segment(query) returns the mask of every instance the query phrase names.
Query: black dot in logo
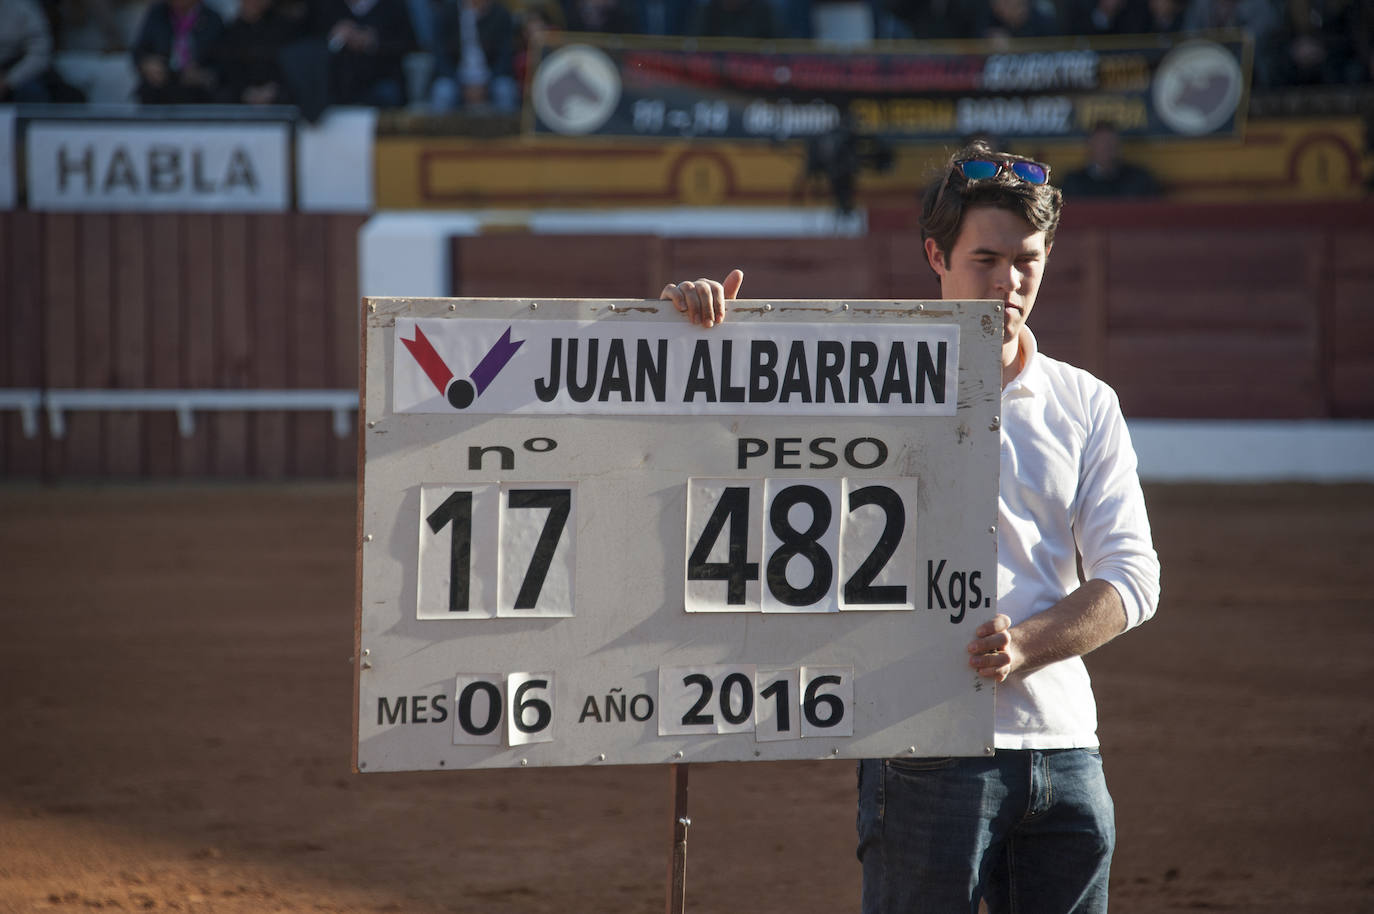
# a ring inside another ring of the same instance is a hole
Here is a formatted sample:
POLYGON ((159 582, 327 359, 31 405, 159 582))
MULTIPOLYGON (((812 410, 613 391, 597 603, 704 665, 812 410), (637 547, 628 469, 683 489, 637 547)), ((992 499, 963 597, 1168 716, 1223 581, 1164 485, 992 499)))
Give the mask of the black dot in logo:
POLYGON ((464 409, 472 403, 475 398, 475 390, 470 380, 456 379, 449 384, 446 393, 446 398, 451 405, 457 409, 464 409))

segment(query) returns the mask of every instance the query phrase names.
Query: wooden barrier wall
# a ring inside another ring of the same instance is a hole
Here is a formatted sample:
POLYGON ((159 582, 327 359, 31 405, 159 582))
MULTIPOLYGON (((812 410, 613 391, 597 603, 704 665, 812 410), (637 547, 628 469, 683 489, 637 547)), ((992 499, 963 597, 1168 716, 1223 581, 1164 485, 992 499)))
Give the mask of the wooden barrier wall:
MULTIPOLYGON (((1128 415, 1139 418, 1374 418, 1374 355, 1365 335, 1374 322, 1374 206, 1367 204, 1228 206, 1075 203, 1068 209, 1032 323, 1045 351, 1092 370, 1117 388, 1128 415)), ((357 388, 357 215, 54 214, 5 211, 0 221, 0 388, 357 388)), ((733 264, 746 268, 746 296, 774 298, 936 298, 939 291, 924 261, 910 209, 872 213, 873 234, 861 239, 694 239, 496 234, 453 240, 453 295, 650 297, 670 278, 719 276, 733 264)), ((24 437, 19 414, 0 411, 0 478, 351 477, 356 471, 356 437, 335 438, 328 413, 197 413, 194 435, 182 439, 172 412, 68 413, 66 437, 24 437)))
MULTIPOLYGON (((1116 387, 1128 416, 1140 418, 1226 418, 1265 419, 1374 417, 1374 354, 1362 331, 1374 324, 1374 204, 1176 205, 1157 203, 1071 204, 1066 211, 1031 323, 1045 352, 1091 370, 1116 387)), ((923 255, 910 209, 873 215, 873 233, 862 239, 715 240, 612 236, 577 237, 504 234, 454 239, 454 295, 653 297, 668 278, 722 277, 732 265, 745 269, 745 298, 937 298, 940 293, 923 255)))
MULTIPOLYGON (((357 386, 357 234, 365 216, 301 214, 67 214, 0 211, 0 388, 353 388, 357 386)), ((356 435, 336 439, 329 413, 195 413, 195 434, 183 439, 171 412, 70 412, 64 438, 51 437, 45 420, 37 438, 25 438, 17 413, 0 413, 0 476, 18 478, 257 477, 349 477, 356 471, 356 435)))

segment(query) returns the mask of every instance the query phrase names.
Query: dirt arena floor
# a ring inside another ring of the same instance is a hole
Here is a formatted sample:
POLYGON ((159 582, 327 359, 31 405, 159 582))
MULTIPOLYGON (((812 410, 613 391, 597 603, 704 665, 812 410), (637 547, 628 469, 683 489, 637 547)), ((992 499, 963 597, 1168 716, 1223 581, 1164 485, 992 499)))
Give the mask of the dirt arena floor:
MULTIPOLYGON (((354 492, 333 486, 0 489, 0 912, 115 910, 205 912, 654 912, 663 910, 670 838, 670 774, 662 766, 354 776, 349 770, 354 567, 354 492)), ((1374 912, 1374 695, 1374 487, 1151 487, 1147 492, 1165 572, 1165 596, 1157 619, 1089 657, 1104 721, 1101 733, 1121 830, 1111 889, 1116 913, 1212 910, 1251 912, 1374 912)), ((853 762, 692 766, 687 911, 759 913, 857 911, 860 871, 853 855, 853 762)))

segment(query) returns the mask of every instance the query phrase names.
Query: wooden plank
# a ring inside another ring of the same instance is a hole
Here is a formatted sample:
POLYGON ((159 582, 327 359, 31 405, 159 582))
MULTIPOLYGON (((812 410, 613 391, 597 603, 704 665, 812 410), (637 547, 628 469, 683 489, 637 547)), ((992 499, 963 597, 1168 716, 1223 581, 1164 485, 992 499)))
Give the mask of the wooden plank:
POLYGON ((1374 229, 1361 231, 1331 231, 1332 247, 1331 268, 1336 275, 1342 278, 1362 277, 1367 278, 1374 278, 1374 256, 1370 256, 1374 249, 1374 229))
MULTIPOLYGON (((250 216, 250 280, 252 360, 251 380, 254 388, 283 388, 287 383, 285 313, 289 307, 287 290, 288 268, 294 255, 289 246, 290 238, 288 230, 292 214, 263 214, 250 216)), ((249 417, 252 430, 251 468, 254 476, 282 479, 287 473, 287 434, 286 417, 280 413, 260 412, 249 417)))
POLYGON ((1111 280, 1118 286, 1161 289, 1197 288, 1208 285, 1227 286, 1242 282, 1247 289, 1290 285, 1301 280, 1303 267, 1297 258, 1304 260, 1315 252, 1320 234, 1311 230, 1251 229, 1238 225, 1229 231, 1197 230, 1181 227, 1171 231, 1126 229, 1116 229, 1111 232, 1111 280))
MULTIPOLYGON (((330 365, 326 386, 334 388, 357 389, 359 364, 359 331, 361 315, 358 287, 358 234, 365 220, 357 214, 337 214, 328 218, 328 266, 326 274, 329 280, 330 331, 331 335, 328 345, 330 365)), ((331 449, 328 475, 335 477, 355 477, 357 467, 357 439, 355 422, 349 435, 342 439, 330 437, 331 449)))
MULTIPOLYGON (((216 263, 218 256, 217 217, 209 214, 186 214, 181 217, 183 245, 182 264, 181 335, 182 343, 179 387, 191 389, 210 389, 218 387, 214 363, 216 311, 216 263)), ((202 412, 194 415, 195 427, 193 437, 181 439, 178 454, 178 472, 180 476, 203 477, 210 473, 210 457, 215 415, 202 412)))
POLYGON ((1184 231, 1176 237, 1119 231, 1111 235, 1110 275, 1113 286, 1110 319, 1113 328, 1128 329, 1261 327, 1286 331, 1306 331, 1314 326, 1316 311, 1309 275, 1322 256, 1320 235, 1310 232, 1248 232, 1200 234, 1184 231))
MULTIPOLYGON (((148 382, 153 388, 174 389, 181 386, 183 362, 183 303, 185 299, 184 262, 186 251, 183 216, 175 213, 149 215, 150 246, 148 253, 148 382)), ((148 474, 158 478, 176 476, 180 471, 179 453, 182 447, 175 416, 165 412, 153 412, 145 416, 148 474)))
POLYGON ((1299 269, 1293 281, 1278 285, 1253 285, 1239 280, 1226 286, 1202 282, 1190 287, 1151 288, 1140 284, 1112 284, 1108 320, 1114 331, 1217 331, 1241 329, 1283 334, 1315 332, 1318 323, 1317 290, 1301 280, 1305 271, 1299 269))
POLYGON ((1367 419, 1374 418, 1374 355, 1365 358, 1344 360, 1332 366, 1330 377, 1330 397, 1331 413, 1334 417, 1367 419))
MULTIPOLYGON (((7 387, 40 388, 43 382, 42 365, 43 340, 40 243, 41 229, 38 214, 13 211, 0 213, 0 289, 6 290, 0 297, 0 362, 0 383, 7 387)), ((7 412, 0 423, 0 473, 9 478, 36 477, 43 473, 46 433, 42 428, 38 437, 29 438, 24 435, 21 415, 7 412)))
MULTIPOLYGON (((78 386, 85 388, 107 388, 113 385, 113 355, 111 349, 114 303, 112 244, 112 218, 107 214, 87 213, 79 216, 80 244, 78 280, 78 321, 80 328, 78 386)), ((89 446, 95 452, 96 464, 90 471, 99 475, 107 475, 108 461, 105 452, 106 430, 109 423, 110 414, 90 413, 92 441, 89 446)))
MULTIPOLYGON (((112 386, 121 389, 140 389, 148 386, 148 324, 150 311, 148 274, 150 217, 142 214, 116 214, 112 218, 114 308, 112 322, 113 351, 111 360, 112 386)), ((145 416, 130 412, 111 414, 106 420, 104 448, 107 472, 114 477, 142 476, 146 471, 145 416)))
POLYGON ((874 272, 875 281, 871 291, 875 297, 898 299, 940 299, 940 284, 928 264, 919 232, 902 232, 869 238, 869 245, 874 248, 877 266, 874 272))
POLYGON ((364 220, 355 214, 339 214, 330 217, 328 224, 328 269, 331 342, 329 348, 331 364, 327 386, 338 388, 356 388, 358 384, 360 305, 358 282, 358 235, 364 220))
MULTIPOLYGON (((327 217, 315 214, 296 214, 292 223, 294 257, 291 262, 288 290, 290 301, 282 317, 281 327, 288 335, 288 386, 292 388, 320 388, 328 377, 328 355, 326 345, 331 336, 329 329, 332 312, 328 299, 329 289, 323 279, 328 273, 327 244, 325 229, 327 217)), ((287 415, 289 434, 289 473, 294 476, 320 477, 326 475, 332 443, 328 415, 315 412, 294 412, 287 415)))
POLYGON ((655 263, 654 248, 661 242, 652 236, 550 236, 519 233, 465 237, 455 242, 455 288, 460 296, 624 298, 643 299, 655 296, 666 280, 648 275, 655 263))
POLYGON ((1325 413, 1315 337, 1260 335, 1238 331, 1188 334, 1116 334, 1108 341, 1108 379, 1119 394, 1124 412, 1130 417, 1279 419, 1319 417, 1325 413))
MULTIPOLYGON (((735 266, 745 271, 745 284, 741 291, 741 297, 778 300, 827 298, 838 300, 872 299, 878 286, 868 268, 869 260, 863 239, 672 239, 667 242, 669 281, 703 277, 720 280, 735 266)), ((649 297, 656 295, 664 282, 648 282, 653 289, 649 297)))
MULTIPOLYGON (((45 387, 78 388, 83 386, 79 276, 84 267, 84 252, 81 248, 80 224, 85 214, 53 213, 44 215, 42 255, 43 272, 44 372, 45 387)), ((101 465, 100 418, 95 412, 65 414, 65 434, 49 452, 48 472, 54 478, 72 477, 91 478, 99 475, 101 465)))
MULTIPOLYGON (((215 259, 216 308, 215 387, 239 389, 249 386, 250 340, 250 312, 248 266, 248 217, 241 214, 223 214, 218 219, 218 255, 215 259)), ((210 474, 222 477, 243 477, 248 475, 248 451, 249 419, 243 412, 225 412, 214 417, 210 464, 210 474)))

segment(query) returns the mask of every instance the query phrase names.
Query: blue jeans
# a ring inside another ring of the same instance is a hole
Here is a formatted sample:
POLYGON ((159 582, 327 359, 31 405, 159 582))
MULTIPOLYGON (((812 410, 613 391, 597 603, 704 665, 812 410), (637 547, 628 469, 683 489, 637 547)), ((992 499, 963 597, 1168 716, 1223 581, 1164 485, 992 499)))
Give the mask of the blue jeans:
POLYGON ((992 914, 1106 914, 1109 870, 1115 839, 1113 804, 1105 783, 1101 759, 1096 749, 999 751, 991 758, 867 759, 859 763, 858 855, 863 867, 863 914, 978 912, 980 898, 992 914))

